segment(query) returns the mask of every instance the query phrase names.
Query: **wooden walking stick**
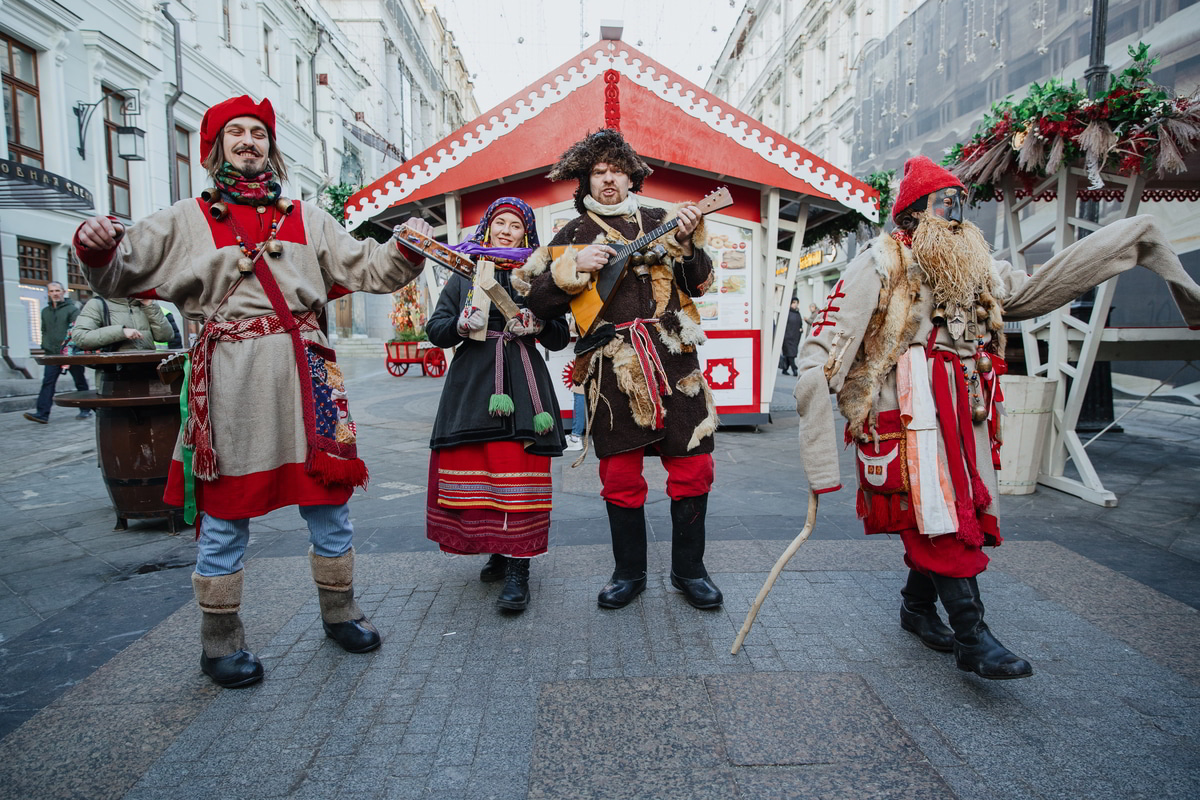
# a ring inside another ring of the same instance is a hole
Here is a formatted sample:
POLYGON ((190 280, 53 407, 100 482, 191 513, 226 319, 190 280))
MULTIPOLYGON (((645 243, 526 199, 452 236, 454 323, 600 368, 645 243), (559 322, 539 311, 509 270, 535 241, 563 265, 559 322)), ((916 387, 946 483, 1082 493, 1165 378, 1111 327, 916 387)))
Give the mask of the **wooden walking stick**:
POLYGON ((803 529, 784 551, 775 564, 750 609, 732 647, 731 654, 736 655, 749 632, 759 610, 774 583, 788 562, 800 547, 808 538, 814 526, 818 503, 816 494, 810 489, 807 515, 805 524, 803 529))

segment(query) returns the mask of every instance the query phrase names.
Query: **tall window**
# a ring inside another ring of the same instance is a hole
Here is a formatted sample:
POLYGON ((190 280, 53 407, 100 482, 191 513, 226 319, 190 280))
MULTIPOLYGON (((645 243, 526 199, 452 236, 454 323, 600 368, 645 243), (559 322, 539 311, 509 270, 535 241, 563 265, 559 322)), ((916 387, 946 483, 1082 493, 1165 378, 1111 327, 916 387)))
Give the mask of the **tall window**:
POLYGON ((272 28, 268 25, 264 23, 262 41, 263 39, 263 71, 269 77, 273 77, 272 66, 273 32, 272 28))
POLYGON ((42 285, 49 283, 51 279, 51 246, 45 243, 17 238, 19 279, 20 283, 42 285))
POLYGON ((104 90, 105 134, 110 210, 112 214, 127 219, 131 218, 130 184, 128 162, 118 156, 117 127, 123 124, 124 117, 122 110, 126 98, 106 88, 104 90))
POLYGON ((43 148, 40 121, 40 106, 36 54, 34 50, 0 33, 0 42, 3 46, 2 70, 3 76, 3 103, 9 154, 13 160, 39 167, 43 166, 43 148))
POLYGON ((303 66, 303 60, 299 57, 295 57, 295 99, 297 103, 303 105, 304 101, 303 94, 304 79, 303 66))
POLYGON ((193 197, 191 177, 190 140, 189 131, 177 125, 175 129, 176 143, 176 169, 177 183, 180 198, 193 197))
POLYGON ((87 281, 82 264, 77 258, 74 247, 67 247, 67 289, 73 294, 74 298, 82 303, 90 299, 93 293, 87 281))
POLYGON ((232 32, 231 11, 231 4, 232 0, 221 0, 221 17, 220 24, 221 38, 228 43, 232 41, 231 36, 232 32))

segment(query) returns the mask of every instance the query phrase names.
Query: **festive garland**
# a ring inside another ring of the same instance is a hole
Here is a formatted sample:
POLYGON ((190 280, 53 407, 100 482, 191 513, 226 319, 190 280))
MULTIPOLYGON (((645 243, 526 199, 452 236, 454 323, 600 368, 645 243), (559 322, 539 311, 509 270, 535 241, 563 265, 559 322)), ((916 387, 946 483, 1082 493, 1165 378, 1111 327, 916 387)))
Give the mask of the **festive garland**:
POLYGON ((1184 154, 1192 152, 1200 143, 1200 96, 1174 98, 1168 89, 1151 81, 1150 74, 1159 59, 1150 56, 1149 46, 1141 43, 1128 49, 1133 64, 1110 78, 1107 93, 1091 101, 1073 80, 1069 85, 1054 77, 1043 84, 1033 84, 1026 99, 1014 104, 1009 97, 993 105, 968 143, 955 145, 941 162, 970 187, 972 204, 1000 197, 999 182, 1005 175, 1013 174, 1028 193, 1038 179, 1054 175, 1067 164, 1083 159, 1093 190, 1103 189, 1102 171, 1127 176, 1139 173, 1152 174, 1158 177, 1185 172, 1184 154))
MULTIPOLYGON (((851 212, 839 216, 829 221, 806 229, 803 241, 804 247, 811 247, 826 241, 836 245, 840 244, 849 233, 856 233, 861 238, 868 238, 878 232, 881 224, 877 224, 858 212, 851 212)), ((891 183, 895 175, 895 170, 874 172, 863 181, 879 192, 880 222, 888 218, 893 198, 891 183)))

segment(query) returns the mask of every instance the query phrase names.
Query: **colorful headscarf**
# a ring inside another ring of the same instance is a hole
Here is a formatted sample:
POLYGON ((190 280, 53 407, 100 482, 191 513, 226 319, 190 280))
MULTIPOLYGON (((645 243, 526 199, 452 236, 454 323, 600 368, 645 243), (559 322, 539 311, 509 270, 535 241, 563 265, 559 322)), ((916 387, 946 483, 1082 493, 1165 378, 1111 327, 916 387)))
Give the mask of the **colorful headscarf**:
POLYGON ((483 257, 502 268, 510 269, 523 264, 539 243, 533 209, 521 199, 514 197, 500 197, 489 206, 475 231, 469 239, 451 248, 468 256, 483 257), (491 223, 498 214, 508 212, 520 217, 526 228, 525 240, 522 247, 495 247, 490 244, 489 236, 491 223))

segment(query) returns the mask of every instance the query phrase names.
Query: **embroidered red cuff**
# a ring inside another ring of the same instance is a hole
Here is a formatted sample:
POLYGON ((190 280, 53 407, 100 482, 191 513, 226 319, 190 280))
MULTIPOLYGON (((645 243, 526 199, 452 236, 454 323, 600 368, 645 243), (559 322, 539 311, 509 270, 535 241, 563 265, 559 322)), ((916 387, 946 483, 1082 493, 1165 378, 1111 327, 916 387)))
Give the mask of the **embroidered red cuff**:
MULTIPOLYGON (((97 269, 108 266, 114 256, 116 248, 104 250, 92 249, 83 245, 79 239, 79 229, 78 227, 72 239, 72 244, 80 261, 89 268, 97 269)), ((124 225, 122 221, 110 215, 109 219, 124 225)))
POLYGON ((829 488, 821 489, 816 489, 812 490, 815 495, 819 495, 832 492, 841 490, 843 485, 839 484, 837 486, 829 488))

